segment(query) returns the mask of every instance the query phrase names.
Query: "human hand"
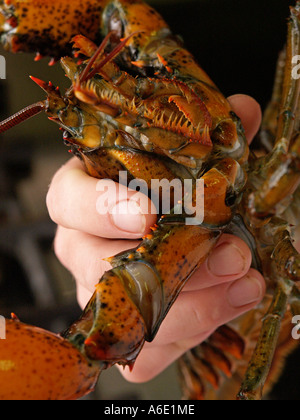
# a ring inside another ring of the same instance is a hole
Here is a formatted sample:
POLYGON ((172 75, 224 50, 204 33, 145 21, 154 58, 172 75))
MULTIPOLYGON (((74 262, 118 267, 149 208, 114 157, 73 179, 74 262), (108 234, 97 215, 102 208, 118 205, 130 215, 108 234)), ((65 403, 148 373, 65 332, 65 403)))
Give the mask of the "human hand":
MULTIPOLYGON (((257 305, 265 293, 265 283, 261 274, 251 268, 251 254, 247 245, 239 238, 225 234, 221 239, 210 257, 191 278, 166 317, 154 341, 146 344, 136 362, 133 372, 126 368, 122 373, 127 380, 134 382, 145 382, 155 377, 189 349, 199 344, 220 326, 248 311, 257 305)), ((79 160, 73 158, 57 172, 53 179, 47 198, 47 204, 50 216, 58 226, 55 242, 55 252, 62 264, 72 273, 76 280, 78 301, 83 308, 90 299, 96 285, 104 272, 112 267, 103 259, 137 246, 141 237, 148 233, 150 228, 156 221, 155 215, 141 213, 136 216, 136 207, 134 214, 100 215, 96 210, 96 203, 100 196, 96 187, 99 181, 86 175, 79 160)), ((251 98, 244 95, 236 95, 229 98, 233 108, 242 120, 249 143, 253 138, 261 124, 261 113, 259 105, 251 98)), ((115 205, 123 206, 126 195, 130 199, 133 195, 145 209, 151 204, 148 198, 135 192, 128 192, 124 186, 118 185, 118 197, 115 205)))

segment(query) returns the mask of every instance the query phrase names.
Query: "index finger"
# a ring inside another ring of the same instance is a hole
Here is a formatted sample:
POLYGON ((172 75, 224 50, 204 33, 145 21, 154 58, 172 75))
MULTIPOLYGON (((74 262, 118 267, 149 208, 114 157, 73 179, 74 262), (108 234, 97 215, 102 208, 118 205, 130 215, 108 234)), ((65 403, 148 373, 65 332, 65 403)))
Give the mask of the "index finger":
POLYGON ((73 158, 57 171, 53 179, 47 195, 47 205, 50 216, 55 223, 68 229, 76 230, 100 237, 114 239, 140 239, 156 221, 157 216, 154 206, 147 196, 141 193, 131 190, 123 185, 112 182, 114 181, 96 179, 88 175, 77 158, 73 158))

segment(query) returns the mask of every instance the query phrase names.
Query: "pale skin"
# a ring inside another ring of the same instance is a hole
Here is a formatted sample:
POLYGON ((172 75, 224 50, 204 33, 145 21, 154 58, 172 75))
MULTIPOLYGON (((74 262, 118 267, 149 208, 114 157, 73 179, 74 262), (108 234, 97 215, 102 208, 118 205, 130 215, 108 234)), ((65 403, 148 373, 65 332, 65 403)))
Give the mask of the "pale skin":
MULTIPOLYGON (((210 257, 191 278, 164 321, 155 340, 151 343, 147 343, 138 358, 132 372, 121 369, 122 374, 128 381, 138 383, 149 381, 158 375, 189 349, 199 344, 220 326, 255 307, 263 298, 265 291, 265 283, 261 274, 251 268, 251 254, 247 245, 239 238, 226 234, 221 239, 210 257)), ((103 259, 137 246, 140 242, 140 238, 149 232, 150 227, 156 222, 156 216, 151 214, 119 215, 115 219, 110 215, 100 215, 96 209, 96 203, 101 193, 97 192, 96 186, 99 181, 87 175, 78 159, 73 158, 56 173, 52 181, 47 198, 47 204, 50 216, 58 226, 54 245, 56 254, 60 261, 74 276, 77 286, 78 302, 82 308, 86 305, 103 273, 112 267, 103 259)), ((261 123, 261 110, 259 105, 253 98, 243 95, 234 95, 229 98, 234 111, 239 115, 246 131, 247 138, 250 144, 261 123)), ((125 187, 120 187, 115 205, 124 200, 125 187)), ((140 196, 141 203, 148 204, 148 197, 140 196)), ((133 192, 128 192, 129 199, 133 192)))

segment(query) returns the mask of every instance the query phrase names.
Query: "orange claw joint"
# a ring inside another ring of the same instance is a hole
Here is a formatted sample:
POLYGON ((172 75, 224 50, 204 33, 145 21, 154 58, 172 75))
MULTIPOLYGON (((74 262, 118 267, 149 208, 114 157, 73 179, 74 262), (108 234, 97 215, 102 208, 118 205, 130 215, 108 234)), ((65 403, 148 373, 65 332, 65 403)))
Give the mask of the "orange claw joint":
POLYGON ((116 269, 109 272, 105 273, 101 281, 96 287, 95 293, 84 311, 80 319, 72 325, 64 335, 66 339, 79 349, 79 351, 91 360, 98 361, 102 369, 110 367, 117 363, 121 365, 133 365, 145 342, 145 324, 138 308, 129 297, 123 284, 122 277, 120 270, 116 269), (113 294, 115 301, 111 299, 110 288, 113 287, 113 294))
POLYGON ((59 336, 44 330, 24 324, 14 318, 6 321, 6 340, 0 340, 0 400, 75 400, 85 395, 93 390, 97 382, 100 372, 99 364, 91 363, 70 343, 59 336))

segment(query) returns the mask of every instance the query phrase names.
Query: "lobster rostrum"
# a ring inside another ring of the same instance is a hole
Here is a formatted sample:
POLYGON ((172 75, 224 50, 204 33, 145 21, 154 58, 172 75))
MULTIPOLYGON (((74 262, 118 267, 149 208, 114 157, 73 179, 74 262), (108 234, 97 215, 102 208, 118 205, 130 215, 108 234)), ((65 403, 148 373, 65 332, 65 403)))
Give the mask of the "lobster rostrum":
POLYGON ((71 85, 64 95, 53 84, 32 78, 47 94, 47 99, 32 105, 0 123, 0 133, 42 111, 46 112, 49 118, 65 130, 64 140, 80 159, 91 176, 119 181, 119 172, 126 170, 130 179, 143 179, 151 189, 151 179, 193 180, 192 203, 196 200, 198 178, 205 184, 204 219, 187 226, 185 214, 177 215, 175 200, 170 214, 161 214, 157 223, 138 248, 109 259, 113 268, 102 277, 80 319, 59 336, 21 323, 15 316, 7 322, 7 339, 0 346, 0 399, 76 399, 93 389, 102 370, 116 364, 133 366, 145 342, 153 340, 164 318, 189 278, 207 258, 223 232, 228 231, 242 235, 252 246, 255 266, 265 275, 269 292, 260 307, 227 326, 221 327, 204 343, 183 356, 180 363, 184 396, 189 399, 220 398, 234 398, 245 376, 238 397, 242 399, 260 398, 264 383, 274 379, 282 358, 293 345, 291 338, 291 314, 300 314, 299 294, 300 266, 299 255, 293 246, 289 225, 292 216, 297 217, 296 201, 300 179, 299 164, 299 96, 300 82, 292 77, 292 57, 300 53, 300 1, 290 12, 288 44, 279 64, 274 96, 261 132, 266 151, 259 159, 249 152, 242 125, 224 97, 159 15, 149 6, 138 0, 88 0, 84 2, 60 0, 1 0, 0 5, 0 36, 5 47, 13 52, 36 51, 38 59, 46 55, 52 56, 51 65, 59 59, 71 85), (258 320, 266 313, 260 334, 258 320))

